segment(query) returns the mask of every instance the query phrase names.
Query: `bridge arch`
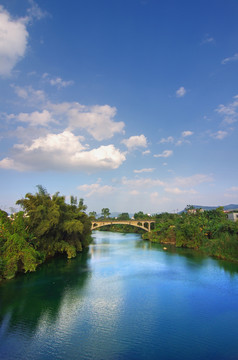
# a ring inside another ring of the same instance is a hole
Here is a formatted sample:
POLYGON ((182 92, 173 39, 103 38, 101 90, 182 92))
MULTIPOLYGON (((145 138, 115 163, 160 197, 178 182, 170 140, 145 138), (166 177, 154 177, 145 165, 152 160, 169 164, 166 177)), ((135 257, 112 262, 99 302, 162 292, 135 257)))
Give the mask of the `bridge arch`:
POLYGON ((123 225, 130 225, 135 227, 140 228, 148 232, 152 231, 151 230, 151 223, 155 223, 155 221, 153 220, 111 220, 96 220, 92 222, 91 230, 95 230, 101 227, 106 226, 118 224, 123 225), (147 224, 148 226, 148 227, 146 226, 147 224))

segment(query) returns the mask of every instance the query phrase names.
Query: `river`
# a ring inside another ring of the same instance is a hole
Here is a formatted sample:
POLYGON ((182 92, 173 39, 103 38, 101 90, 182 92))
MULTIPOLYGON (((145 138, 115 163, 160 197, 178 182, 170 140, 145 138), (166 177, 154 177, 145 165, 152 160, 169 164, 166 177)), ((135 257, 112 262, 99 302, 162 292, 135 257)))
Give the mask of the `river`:
POLYGON ((194 251, 169 248, 165 251, 162 246, 143 241, 139 234, 123 234, 97 231, 93 233, 94 241, 88 252, 79 255, 74 259, 69 260, 59 257, 41 266, 37 272, 19 276, 0 285, 0 360, 7 360, 49 360, 72 359, 130 360, 154 359, 167 360, 221 360, 238 359, 238 265, 205 257, 194 251))

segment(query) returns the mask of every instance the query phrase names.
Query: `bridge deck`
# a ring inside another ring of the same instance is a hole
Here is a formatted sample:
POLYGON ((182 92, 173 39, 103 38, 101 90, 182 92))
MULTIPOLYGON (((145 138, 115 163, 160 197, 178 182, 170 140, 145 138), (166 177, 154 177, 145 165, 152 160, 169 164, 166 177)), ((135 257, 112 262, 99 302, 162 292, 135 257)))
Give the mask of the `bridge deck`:
POLYGON ((92 222, 92 225, 91 230, 93 230, 99 228, 103 226, 118 224, 125 225, 131 225, 140 228, 144 229, 146 231, 150 231, 151 229, 151 223, 155 223, 155 220, 96 220, 92 222), (147 226, 148 224, 148 228, 147 226))

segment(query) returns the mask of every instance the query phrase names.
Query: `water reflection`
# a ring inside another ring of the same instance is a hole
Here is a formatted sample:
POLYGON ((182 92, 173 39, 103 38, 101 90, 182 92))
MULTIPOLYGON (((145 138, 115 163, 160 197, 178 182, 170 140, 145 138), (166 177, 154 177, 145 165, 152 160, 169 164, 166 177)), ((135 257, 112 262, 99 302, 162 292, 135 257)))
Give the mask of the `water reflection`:
POLYGON ((228 273, 232 276, 238 275, 238 264, 230 261, 216 259, 208 256, 197 250, 181 248, 177 248, 172 245, 166 245, 166 249, 164 250, 165 245, 161 244, 152 243, 148 241, 135 241, 135 248, 140 248, 145 250, 158 251, 167 253, 169 256, 165 257, 167 261, 173 263, 173 256, 179 256, 187 259, 187 265, 191 267, 196 266, 202 267, 208 263, 214 261, 219 267, 221 269, 228 273))
POLYGON ((90 247, 89 251, 69 261, 64 258, 58 258, 42 266, 38 272, 18 277, 14 280, 7 282, 0 287, 0 359, 35 360, 87 360, 116 359, 125 360, 170 359, 185 360, 218 359, 222 360, 235 359, 238 352, 238 330, 236 324, 238 320, 237 302, 238 296, 237 265, 230 264, 230 269, 234 270, 233 280, 225 273, 229 270, 228 263, 220 262, 193 251, 166 246, 167 250, 163 251, 163 246, 143 241, 139 235, 99 232, 94 233, 96 240, 90 247), (220 264, 227 266, 226 271, 220 268, 220 264))
POLYGON ((0 327, 0 331, 6 333, 11 332, 16 326, 20 326, 24 327, 24 331, 28 331, 29 334, 33 333, 37 327, 40 320, 46 316, 49 322, 54 322, 57 318, 65 292, 69 293, 73 289, 82 289, 85 285, 90 275, 90 269, 88 263, 90 253, 86 252, 74 259, 68 260, 61 258, 54 259, 43 265, 39 268, 37 272, 19 276, 16 278, 1 285, 0 290, 0 323, 2 323, 2 327, 0 327))

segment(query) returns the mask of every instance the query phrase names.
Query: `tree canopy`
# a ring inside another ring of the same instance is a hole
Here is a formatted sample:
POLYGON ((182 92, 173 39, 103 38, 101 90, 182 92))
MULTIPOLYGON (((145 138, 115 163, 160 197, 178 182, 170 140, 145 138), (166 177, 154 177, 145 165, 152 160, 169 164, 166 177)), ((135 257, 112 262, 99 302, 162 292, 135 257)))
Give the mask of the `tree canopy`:
POLYGON ((0 213, 0 278, 8 278, 13 277, 18 271, 34 271, 38 265, 46 259, 59 253, 66 254, 68 258, 75 257, 77 252, 81 251, 89 245, 91 229, 91 222, 84 210, 87 208, 82 199, 77 202, 77 198, 71 196, 69 205, 65 201, 65 196, 60 196, 58 191, 52 196, 40 185, 38 185, 36 194, 27 193, 24 198, 17 201, 16 204, 21 206, 24 211, 18 213, 10 218, 2 210, 0 213))

